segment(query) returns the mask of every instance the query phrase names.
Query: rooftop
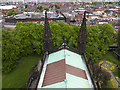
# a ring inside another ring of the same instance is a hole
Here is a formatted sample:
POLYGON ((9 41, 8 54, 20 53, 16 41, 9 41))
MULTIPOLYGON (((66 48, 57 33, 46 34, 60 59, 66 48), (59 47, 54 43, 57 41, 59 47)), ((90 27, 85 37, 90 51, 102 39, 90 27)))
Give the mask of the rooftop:
POLYGON ((2 6, 1 4, 0 9, 4 9, 8 10, 13 8, 17 8, 16 7, 15 5, 6 5, 2 6))
MULTIPOLYGON (((6 18, 12 18, 21 19, 32 18, 30 19, 38 18, 36 19, 44 18, 44 11, 43 13, 33 12, 24 12, 23 14, 19 14, 12 17, 13 16, 9 16, 6 18)), ((48 18, 64 18, 63 15, 62 16, 59 12, 58 14, 54 12, 48 12, 47 15, 48 13, 48 18)))
POLYGON ((66 49, 62 49, 62 50, 49 54, 46 60, 45 59, 45 63, 43 67, 44 67, 41 75, 40 80, 38 84, 38 88, 67 88, 93 88, 93 85, 85 62, 81 55, 78 54, 73 52, 66 49))

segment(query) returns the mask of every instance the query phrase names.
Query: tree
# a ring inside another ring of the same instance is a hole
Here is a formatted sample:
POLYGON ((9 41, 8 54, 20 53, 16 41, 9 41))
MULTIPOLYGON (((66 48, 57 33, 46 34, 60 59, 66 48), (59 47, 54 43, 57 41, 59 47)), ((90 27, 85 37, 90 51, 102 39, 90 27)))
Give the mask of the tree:
POLYGON ((15 12, 17 11, 11 10, 7 13, 7 16, 16 15, 19 13, 15 12))
POLYGON ((44 8, 44 10, 49 11, 49 8, 44 8))
POLYGON ((2 29, 0 29, 0 70, 2 70, 2 29))
POLYGON ((29 6, 26 4, 25 7, 26 8, 29 6))
MULTIPOLYGON (((120 30, 118 31, 117 41, 118 41, 118 49, 117 49, 117 53, 120 55, 120 30)), ((119 28, 120 29, 120 28, 119 28)), ((119 58, 120 58, 120 57, 119 58)))
POLYGON ((54 5, 49 6, 52 8, 53 8, 54 5))
POLYGON ((53 47, 58 46, 60 46, 61 42, 62 44, 62 40, 61 36, 62 38, 61 28, 58 23, 52 22, 48 23, 50 24, 50 27, 53 40, 53 47))
MULTIPOLYGON (((118 76, 120 79, 120 66, 118 66, 118 76)), ((120 64, 119 63, 119 65, 120 65, 120 64)))
MULTIPOLYGON (((109 37, 109 35, 113 36, 114 35, 114 31, 112 26, 109 24, 105 24, 103 25, 99 25, 87 26, 87 37, 88 41, 87 39, 86 50, 86 54, 88 58, 90 54, 92 55, 92 59, 93 63, 97 62, 98 60, 102 59, 102 55, 103 55, 107 52, 109 45, 113 44, 113 40, 114 41, 112 37, 109 37)), ((54 47, 56 46, 60 46, 62 43, 64 38, 66 38, 66 40, 69 46, 74 46, 72 47, 77 48, 77 39, 79 32, 80 27, 79 25, 73 26, 68 26, 70 25, 63 23, 65 22, 60 22, 56 23, 54 22, 50 22, 50 27, 52 34, 53 39, 53 43, 54 47)))
POLYGON ((3 65, 2 69, 4 73, 7 73, 11 71, 15 68, 17 61, 20 57, 20 55, 19 57, 21 50, 22 52, 22 46, 21 46, 19 38, 15 36, 16 32, 17 31, 8 31, 3 29, 2 32, 2 61, 3 65))
POLYGON ((43 10, 40 10, 40 12, 43 12, 43 10))
POLYGON ((43 10, 43 7, 41 6, 39 7, 38 5, 37 9, 42 10, 43 10))
POLYGON ((43 49, 42 37, 43 35, 43 25, 39 25, 35 23, 31 22, 25 23, 18 22, 16 25, 16 30, 18 31, 17 35, 19 36, 22 47, 23 45, 23 50, 22 55, 28 55, 33 53, 34 51, 38 53, 38 54, 42 53, 43 49), (37 46, 34 50, 33 48, 34 44, 36 46, 37 46))
POLYGON ((56 5, 54 6, 58 9, 60 9, 60 6, 56 5))
POLYGON ((87 39, 88 39, 86 47, 86 54, 88 58, 91 52, 92 56, 92 59, 94 63, 101 59, 102 55, 104 55, 107 51, 109 49, 109 45, 112 45, 114 40, 112 37, 108 37, 110 36, 114 36, 114 32, 113 27, 111 24, 101 24, 103 25, 99 25, 87 26, 87 39))
POLYGON ((70 37, 68 45, 73 47, 76 48, 77 48, 77 44, 78 40, 77 42, 79 33, 80 27, 80 25, 76 25, 76 26, 71 27, 71 35, 70 36, 72 37, 70 37))
POLYGON ((70 3, 73 4, 73 2, 70 3))
POLYGON ((119 29, 117 39, 119 48, 120 46, 120 31, 119 29))
POLYGON ((40 11, 42 8, 42 6, 40 6, 40 11))
MULTIPOLYGON (((2 57, 3 63, 3 71, 8 72, 12 71, 14 69, 17 62, 20 57, 30 55, 34 53, 41 55, 43 54, 43 36, 44 26, 40 24, 38 24, 31 22, 24 23, 22 22, 18 22, 16 25, 16 30, 14 31, 1 30, 3 31, 2 40, 2 48, 3 54, 2 52, 3 58, 2 57)), ((87 58, 91 55, 91 59, 93 62, 94 63, 101 59, 102 59, 102 55, 103 55, 107 52, 109 45, 113 44, 113 38, 108 36, 114 36, 114 31, 112 25, 108 24, 102 24, 104 25, 99 25, 87 26, 87 36, 86 53, 87 58)), ((53 42, 53 47, 58 47, 62 44, 64 39, 66 39, 66 43, 71 47, 77 48, 77 39, 79 34, 80 26, 81 25, 71 26, 68 24, 63 23, 65 22, 57 22, 59 23, 54 22, 50 22, 49 24, 52 36, 53 42)))

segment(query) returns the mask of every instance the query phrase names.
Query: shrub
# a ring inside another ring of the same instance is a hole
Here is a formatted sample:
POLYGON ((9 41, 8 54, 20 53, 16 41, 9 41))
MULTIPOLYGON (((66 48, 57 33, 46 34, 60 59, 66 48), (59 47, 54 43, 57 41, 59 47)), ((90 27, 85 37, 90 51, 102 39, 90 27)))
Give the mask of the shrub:
POLYGON ((107 70, 109 69, 103 66, 101 66, 103 69, 107 70))
POLYGON ((115 66, 111 66, 110 69, 110 70, 114 70, 115 68, 115 66))
POLYGON ((107 61, 105 62, 111 65, 113 65, 111 62, 107 61))
POLYGON ((99 64, 99 66, 104 63, 104 61, 100 61, 99 64))

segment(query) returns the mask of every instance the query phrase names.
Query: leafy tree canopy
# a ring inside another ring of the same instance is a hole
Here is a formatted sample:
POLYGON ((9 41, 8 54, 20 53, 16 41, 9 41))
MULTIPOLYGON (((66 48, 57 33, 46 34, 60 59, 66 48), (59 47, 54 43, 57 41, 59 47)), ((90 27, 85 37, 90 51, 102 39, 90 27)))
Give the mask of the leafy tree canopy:
POLYGON ((44 8, 44 10, 49 11, 49 8, 44 8))
POLYGON ((17 11, 11 10, 7 13, 7 16, 16 15, 19 13, 15 12, 17 11))
POLYGON ((16 32, 14 31, 8 31, 3 29, 2 32, 2 61, 3 65, 2 70, 6 73, 12 71, 16 65, 17 58, 18 60, 20 56, 19 57, 21 50, 22 52, 22 48, 19 38, 15 36, 16 32))
POLYGON ((26 4, 25 7, 26 8, 29 6, 26 4))
POLYGON ((44 8, 42 6, 38 6, 37 9, 42 10, 44 8))
POLYGON ((119 48, 120 46, 120 29, 118 33, 118 39, 117 37, 119 48))
MULTIPOLYGON (((36 53, 40 55, 44 54, 43 53, 43 34, 44 26, 40 24, 38 24, 31 22, 24 23, 22 22, 18 22, 16 25, 16 30, 14 31, 8 31, 3 29, 2 32, 2 53, 3 59, 2 57, 3 65, 3 72, 9 72, 14 69, 16 64, 18 61, 20 57, 32 54, 32 53, 36 53)), ((92 56, 91 57, 94 63, 101 59, 102 55, 103 55, 107 52, 109 45, 113 44, 113 38, 109 36, 114 36, 114 32, 113 28, 111 24, 102 24, 104 25, 99 25, 87 26, 87 38, 86 51, 86 55, 88 58, 91 52, 92 56)), ((53 45, 54 47, 58 47, 62 44, 64 39, 66 39, 66 41, 70 47, 78 48, 77 47, 77 40, 80 28, 80 26, 79 25, 73 26, 68 25, 70 24, 66 24, 63 22, 57 22, 59 23, 54 22, 50 22, 49 24, 53 40, 53 45)))
POLYGON ((54 6, 58 9, 60 9, 60 6, 57 5, 51 5, 51 8, 54 6))
POLYGON ((54 6, 58 9, 60 9, 60 6, 56 5, 54 6))

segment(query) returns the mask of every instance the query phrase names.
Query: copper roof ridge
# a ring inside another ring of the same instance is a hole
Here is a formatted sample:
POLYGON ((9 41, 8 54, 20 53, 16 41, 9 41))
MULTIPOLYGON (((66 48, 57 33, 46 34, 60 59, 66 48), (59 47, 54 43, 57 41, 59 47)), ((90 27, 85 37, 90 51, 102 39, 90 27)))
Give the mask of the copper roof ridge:
POLYGON ((63 49, 66 49, 70 51, 80 55, 77 49, 76 49, 72 47, 66 48, 68 47, 61 47, 63 48, 58 48, 54 49, 51 53, 48 54, 51 54, 55 52, 59 51, 63 49))

